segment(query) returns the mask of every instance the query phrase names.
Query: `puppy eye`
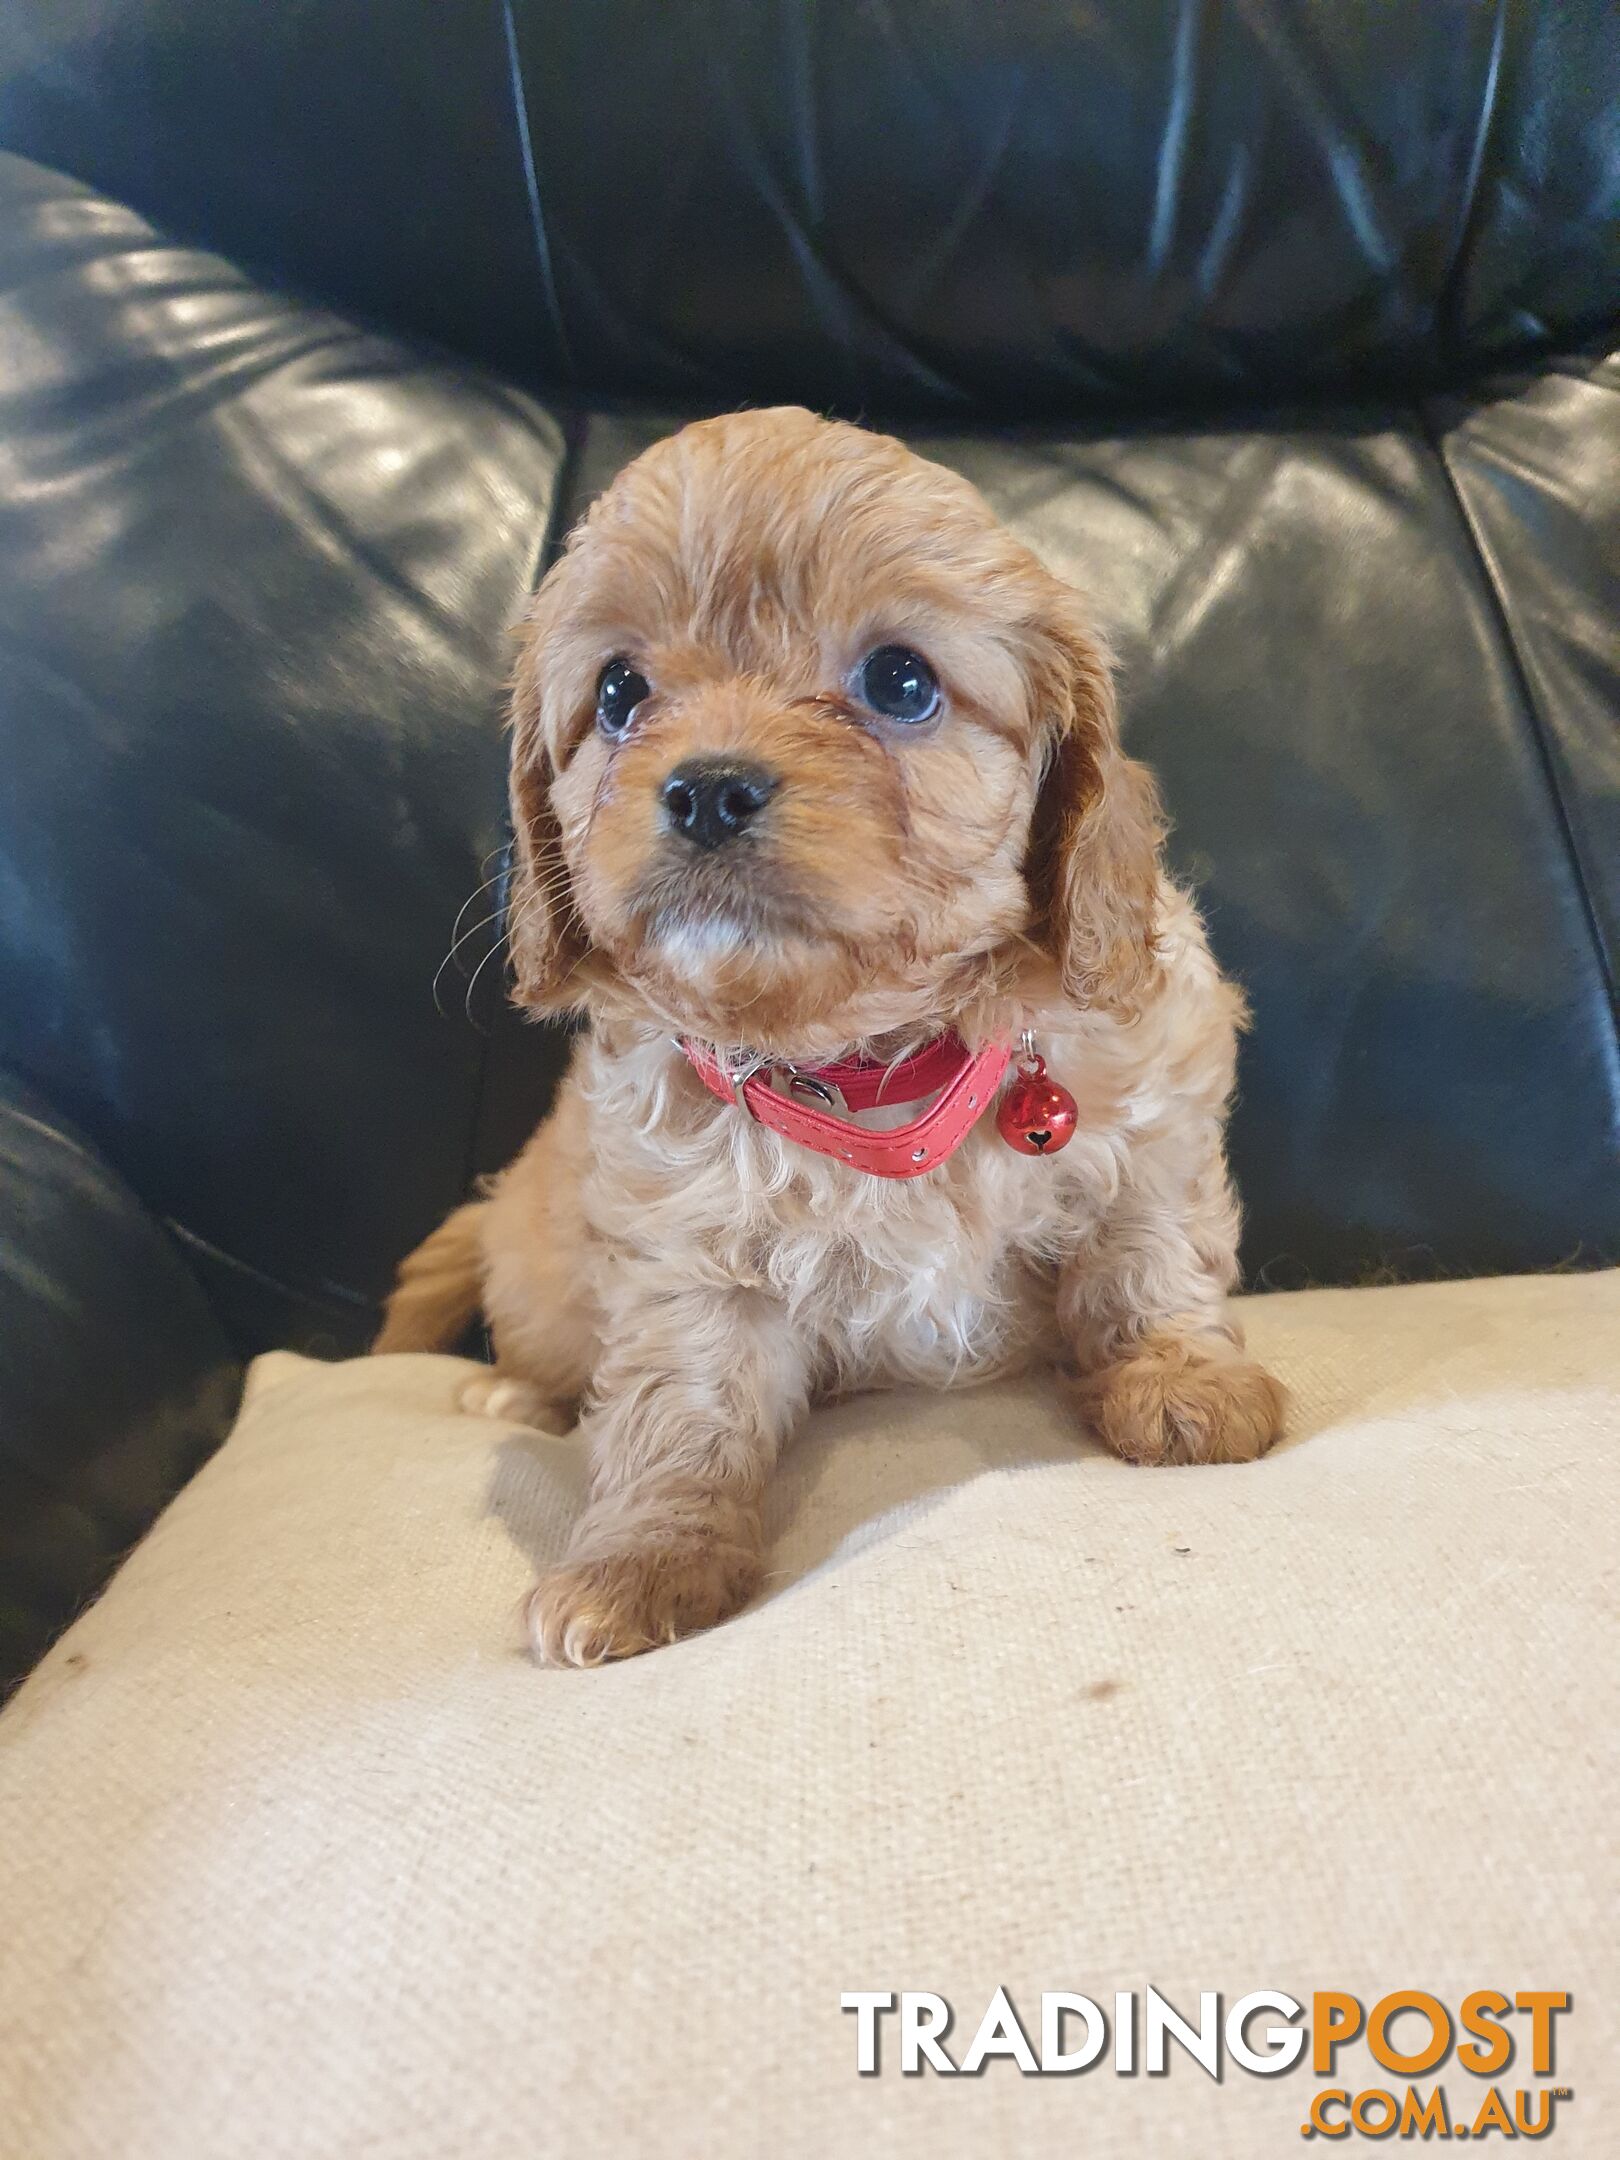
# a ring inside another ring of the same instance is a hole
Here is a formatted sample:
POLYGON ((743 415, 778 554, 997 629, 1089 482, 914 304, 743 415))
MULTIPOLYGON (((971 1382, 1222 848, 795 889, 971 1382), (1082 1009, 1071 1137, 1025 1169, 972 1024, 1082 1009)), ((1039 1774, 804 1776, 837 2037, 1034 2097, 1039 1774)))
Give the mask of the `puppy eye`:
POLYGON ((934 671, 921 656, 906 648, 890 644, 876 649, 862 662, 858 677, 860 697, 876 713, 901 723, 916 724, 932 717, 940 703, 940 687, 934 671))
POLYGON ((624 658, 614 658, 603 670, 597 686, 596 723, 605 735, 615 738, 625 733, 639 704, 650 694, 650 684, 624 658))

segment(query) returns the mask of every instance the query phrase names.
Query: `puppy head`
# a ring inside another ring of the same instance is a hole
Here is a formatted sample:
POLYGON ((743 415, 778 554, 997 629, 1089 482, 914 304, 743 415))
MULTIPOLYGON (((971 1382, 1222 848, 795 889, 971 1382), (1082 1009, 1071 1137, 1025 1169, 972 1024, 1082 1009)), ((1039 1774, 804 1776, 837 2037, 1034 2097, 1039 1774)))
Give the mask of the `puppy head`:
POLYGON ((944 1022, 998 994, 1133 1010, 1153 981, 1159 828, 1152 782, 1120 752, 1109 669, 1074 596, 1003 530, 972 486, 885 437, 783 408, 697 423, 643 454, 598 499, 538 592, 527 619, 515 690, 512 794, 518 857, 510 932, 519 1001, 533 1011, 631 1008, 707 1040, 815 1055, 889 1029, 944 1022))

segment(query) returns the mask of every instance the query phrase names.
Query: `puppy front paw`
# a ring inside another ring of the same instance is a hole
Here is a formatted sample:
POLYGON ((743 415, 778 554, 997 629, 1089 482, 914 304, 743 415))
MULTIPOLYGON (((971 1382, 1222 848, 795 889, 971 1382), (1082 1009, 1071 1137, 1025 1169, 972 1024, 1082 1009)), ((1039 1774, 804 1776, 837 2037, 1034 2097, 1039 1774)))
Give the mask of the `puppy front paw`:
POLYGON ((1126 1357, 1082 1376, 1075 1385, 1080 1410, 1100 1438, 1122 1459, 1143 1464, 1243 1463, 1261 1457, 1281 1435, 1286 1403, 1285 1390, 1265 1369, 1239 1351, 1172 1334, 1148 1335, 1126 1357))
POLYGON ((590 1666, 643 1653, 719 1623, 745 1604, 761 1580, 761 1561, 757 1549, 695 1532, 630 1545, 606 1555, 563 1564, 543 1575, 530 1597, 526 1613, 530 1644, 537 1661, 550 1666, 590 1666))
POLYGON ((459 1391, 459 1408, 468 1415, 481 1415, 559 1436, 568 1431, 572 1421, 565 1410, 527 1382, 513 1379, 497 1371, 485 1371, 468 1380, 459 1391))

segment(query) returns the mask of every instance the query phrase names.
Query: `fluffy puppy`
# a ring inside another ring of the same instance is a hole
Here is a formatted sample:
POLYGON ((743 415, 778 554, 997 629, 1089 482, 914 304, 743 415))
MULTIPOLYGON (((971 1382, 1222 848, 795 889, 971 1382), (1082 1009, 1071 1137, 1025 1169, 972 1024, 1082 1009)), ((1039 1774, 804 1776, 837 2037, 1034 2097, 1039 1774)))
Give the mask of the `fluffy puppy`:
POLYGON ((378 1349, 449 1342, 482 1303, 498 1360, 470 1403, 545 1428, 579 1419, 590 1450, 590 1495, 564 1562, 540 1580, 528 1610, 534 1649, 545 1662, 585 1665, 642 1651, 725 1619, 760 1582, 762 1492, 778 1451, 815 1398, 894 1383, 944 1387, 1050 1360, 1072 1380, 1077 1417, 1123 1457, 1142 1463, 1252 1460, 1278 1436, 1282 1390, 1245 1352, 1229 1309, 1238 1218, 1222 1147, 1242 1000, 1216 971, 1193 903, 1164 877, 1153 780, 1121 751, 1109 665, 1077 597, 1001 526, 970 484, 885 437, 782 408, 691 425, 631 463, 583 519, 528 611, 513 700, 512 805, 517 857, 509 935, 517 1001, 532 1015, 589 1014, 554 1111, 509 1170, 405 1262, 378 1349), (971 1049, 1030 1030, 1079 1110, 1072 1143, 1045 1159, 1013 1152, 987 1116, 947 1161, 911 1180, 881 1178, 783 1139, 706 1089, 675 1038, 815 1065, 853 1052, 891 1059, 952 1028, 971 1049))

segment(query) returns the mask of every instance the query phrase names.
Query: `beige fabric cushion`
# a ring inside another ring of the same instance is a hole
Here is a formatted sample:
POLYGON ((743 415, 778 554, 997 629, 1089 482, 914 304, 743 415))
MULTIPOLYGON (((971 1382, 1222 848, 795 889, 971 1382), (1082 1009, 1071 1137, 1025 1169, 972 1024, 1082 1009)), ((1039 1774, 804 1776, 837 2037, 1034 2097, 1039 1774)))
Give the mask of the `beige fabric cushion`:
MULTIPOLYGON (((1161 1990, 1196 2020, 1199 1990, 1289 1992, 1565 1988, 1555 2152, 1615 2151, 1602 2087, 1617 2050, 1614 1552, 1620 1442, 1620 1275, 1269 1297, 1248 1306, 1250 1339, 1295 1391, 1291 1443, 1258 1467, 1137 1471, 1083 1442, 1044 1383, 941 1398, 864 1399, 819 1416, 777 1481, 770 1594, 712 1636, 602 1672, 539 1672, 519 1653, 516 1607, 536 1568, 559 1553, 583 1483, 576 1448, 456 1414, 463 1365, 425 1356, 325 1367, 278 1355, 259 1362, 239 1427, 0 1721, 0 2152, 23 2160, 535 2160, 535 2155, 871 2155, 1260 2156, 1297 2150, 1316 2075, 1208 2077, 1179 2051, 1167 2076, 1023 2077, 1003 2059, 977 2077, 901 2076, 891 2031, 880 2076, 861 2078, 842 1990, 934 1989, 954 2005, 957 2059, 1000 1983, 1037 2037, 1042 1990, 1161 1990)), ((1452 2065, 1435 2075, 1465 2119, 1487 2083, 1452 2065)), ((1340 2083, 1404 2088, 1351 2049, 1340 2083)))

